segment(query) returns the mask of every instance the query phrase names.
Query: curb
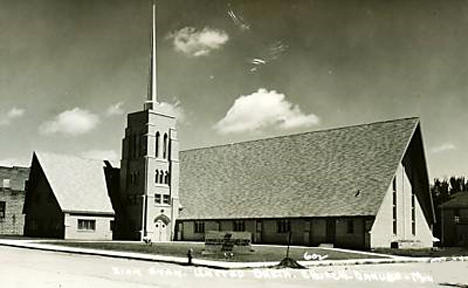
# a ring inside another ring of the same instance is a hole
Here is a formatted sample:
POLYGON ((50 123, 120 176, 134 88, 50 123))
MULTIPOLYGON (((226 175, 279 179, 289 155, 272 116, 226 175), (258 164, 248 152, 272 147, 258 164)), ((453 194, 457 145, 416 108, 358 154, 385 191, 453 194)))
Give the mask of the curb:
MULTIPOLYGON (((167 263, 188 266, 187 259, 182 257, 178 257, 137 253, 115 251, 94 249, 86 249, 71 247, 66 247, 47 244, 35 244, 30 242, 0 241, 0 246, 4 246, 62 253, 66 253, 84 255, 90 255, 115 258, 133 260, 167 263)), ((298 263, 308 268, 330 266, 345 266, 364 265, 387 264, 424 263, 434 263, 456 261, 468 261, 468 256, 438 257, 433 258, 429 257, 407 257, 399 256, 398 258, 378 259, 371 259, 335 260, 313 261, 298 261, 298 263)), ((225 262, 212 260, 192 259, 192 266, 226 270, 237 269, 273 268, 280 262, 225 262)))

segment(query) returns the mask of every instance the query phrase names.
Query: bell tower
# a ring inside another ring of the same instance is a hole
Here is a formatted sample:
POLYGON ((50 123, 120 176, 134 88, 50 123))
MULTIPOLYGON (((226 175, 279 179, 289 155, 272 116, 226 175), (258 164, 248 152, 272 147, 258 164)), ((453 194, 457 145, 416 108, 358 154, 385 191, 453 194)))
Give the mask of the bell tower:
POLYGON ((179 145, 177 136, 175 115, 168 106, 158 103, 156 80, 157 75, 156 56, 156 6, 153 1, 152 24, 150 78, 147 97, 143 110, 128 114, 125 135, 122 144, 122 153, 120 175, 120 209, 117 209, 116 224, 121 239, 141 240, 146 237, 156 241, 168 241, 174 239, 175 221, 178 217, 179 205, 178 187, 179 183, 179 145))

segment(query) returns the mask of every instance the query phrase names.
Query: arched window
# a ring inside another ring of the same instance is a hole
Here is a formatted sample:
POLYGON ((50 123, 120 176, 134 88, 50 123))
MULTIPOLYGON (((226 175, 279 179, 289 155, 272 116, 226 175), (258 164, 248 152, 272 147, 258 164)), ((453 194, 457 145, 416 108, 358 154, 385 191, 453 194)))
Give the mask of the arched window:
POLYGON ((160 170, 159 179, 159 183, 161 183, 161 184, 165 182, 163 182, 164 180, 164 174, 163 170, 160 170))
POLYGON ((163 158, 166 159, 168 155, 167 154, 167 141, 168 143, 167 138, 168 138, 167 133, 164 134, 163 145, 163 158))
POLYGON ((155 172, 155 183, 158 183, 159 177, 158 179, 159 175, 159 171, 157 169, 155 172))
POLYGON ((157 158, 159 155, 159 143, 160 133, 158 132, 156 132, 155 141, 155 157, 157 158))
POLYGON ((164 178, 164 182, 165 184, 169 184, 169 172, 167 171, 166 170, 164 178))

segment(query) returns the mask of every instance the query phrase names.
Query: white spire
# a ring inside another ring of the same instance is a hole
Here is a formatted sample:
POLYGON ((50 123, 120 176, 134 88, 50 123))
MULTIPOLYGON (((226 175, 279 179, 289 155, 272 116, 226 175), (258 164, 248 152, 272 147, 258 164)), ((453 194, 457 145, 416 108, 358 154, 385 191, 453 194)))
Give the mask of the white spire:
POLYGON ((156 62, 157 58, 156 51, 156 7, 155 0, 152 0, 152 23, 151 52, 150 75, 151 79, 149 85, 147 100, 145 101, 144 110, 153 109, 157 101, 157 67, 156 62))

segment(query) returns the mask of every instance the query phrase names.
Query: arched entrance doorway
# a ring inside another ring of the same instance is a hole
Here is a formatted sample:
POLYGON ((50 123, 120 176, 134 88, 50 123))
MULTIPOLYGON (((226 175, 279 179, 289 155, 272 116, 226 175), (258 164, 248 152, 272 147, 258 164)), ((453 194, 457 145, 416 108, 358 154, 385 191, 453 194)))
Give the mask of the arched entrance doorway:
POLYGON ((152 239, 154 241, 169 241, 170 239, 170 226, 169 228, 170 223, 170 219, 165 215, 162 214, 160 215, 154 219, 154 231, 152 239))

